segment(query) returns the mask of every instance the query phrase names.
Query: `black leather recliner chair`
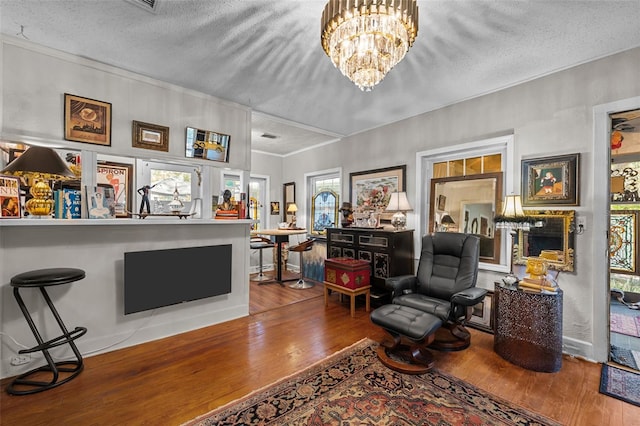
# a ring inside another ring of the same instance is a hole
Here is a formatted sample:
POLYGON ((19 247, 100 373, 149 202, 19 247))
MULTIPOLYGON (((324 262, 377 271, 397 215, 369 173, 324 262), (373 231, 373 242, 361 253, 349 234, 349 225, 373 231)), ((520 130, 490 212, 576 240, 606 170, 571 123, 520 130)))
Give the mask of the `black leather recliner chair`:
POLYGON ((442 327, 436 331, 434 340, 428 346, 435 349, 452 351, 466 349, 470 343, 470 334, 463 325, 470 317, 473 306, 482 301, 487 291, 476 287, 479 259, 479 237, 470 234, 439 232, 422 238, 422 249, 416 276, 405 276, 391 277, 386 280, 386 287, 392 291, 392 303, 413 308, 433 315, 442 320, 442 327))

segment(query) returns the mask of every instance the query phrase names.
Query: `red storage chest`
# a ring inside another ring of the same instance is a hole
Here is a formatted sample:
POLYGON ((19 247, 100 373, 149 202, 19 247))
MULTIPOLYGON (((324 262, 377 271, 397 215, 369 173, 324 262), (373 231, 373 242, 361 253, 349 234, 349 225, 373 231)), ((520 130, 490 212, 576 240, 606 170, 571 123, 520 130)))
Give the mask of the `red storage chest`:
POLYGON ((354 289, 370 285, 370 264, 366 261, 343 257, 338 258, 329 258, 325 260, 325 281, 351 289, 354 289))

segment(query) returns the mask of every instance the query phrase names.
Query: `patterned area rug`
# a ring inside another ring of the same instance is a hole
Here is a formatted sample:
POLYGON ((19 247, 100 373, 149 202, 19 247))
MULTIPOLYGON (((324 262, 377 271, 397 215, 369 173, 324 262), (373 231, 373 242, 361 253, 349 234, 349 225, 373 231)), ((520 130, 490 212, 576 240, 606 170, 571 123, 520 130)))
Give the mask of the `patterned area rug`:
POLYGON ((558 425, 554 421, 513 405, 458 379, 434 370, 422 375, 404 375, 388 369, 378 361, 375 351, 377 343, 369 339, 365 339, 302 371, 184 424, 186 425, 371 425, 375 424, 416 425, 558 425))
POLYGON ((625 315, 617 313, 612 313, 610 316, 610 323, 611 331, 631 336, 640 337, 640 316, 625 315))
POLYGON ((640 352, 631 350, 613 345, 611 345, 610 354, 611 356, 611 360, 619 364, 626 366, 635 370, 640 370, 640 368, 638 368, 640 360, 640 352))
POLYGON ((603 364, 601 374, 600 393, 619 399, 640 407, 640 374, 614 367, 609 365, 603 364))

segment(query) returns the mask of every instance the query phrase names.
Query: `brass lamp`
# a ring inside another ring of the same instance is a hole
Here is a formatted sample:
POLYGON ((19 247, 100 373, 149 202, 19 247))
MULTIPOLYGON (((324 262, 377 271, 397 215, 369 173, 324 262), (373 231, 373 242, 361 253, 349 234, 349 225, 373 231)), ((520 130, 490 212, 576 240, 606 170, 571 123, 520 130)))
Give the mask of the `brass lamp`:
POLYGON ((510 273, 502 279, 506 284, 511 285, 517 283, 520 279, 513 273, 513 252, 515 244, 515 236, 518 229, 525 231, 530 230, 532 222, 530 217, 526 216, 522 208, 521 195, 507 195, 504 200, 501 214, 493 218, 497 228, 502 229, 508 229, 510 233, 512 242, 511 247, 512 249, 510 261, 510 273))
POLYGON ((22 155, 7 165, 0 173, 17 176, 24 176, 32 178, 33 182, 29 193, 34 197, 26 202, 25 207, 26 211, 32 216, 37 217, 50 216, 53 206, 53 201, 51 198, 51 189, 47 180, 55 180, 71 178, 75 178, 75 175, 60 157, 53 149, 45 147, 33 146, 25 151, 22 155))
POLYGON ((290 203, 287 208, 287 212, 289 215, 290 213, 292 217, 290 225, 291 227, 295 227, 296 225, 296 213, 298 210, 297 205, 294 203, 290 203))
POLYGON ((391 194, 389 202, 387 206, 386 211, 393 212, 397 212, 392 216, 391 223, 394 227, 396 231, 405 229, 406 225, 406 217, 405 212, 412 210, 407 197, 406 192, 395 192, 391 194))

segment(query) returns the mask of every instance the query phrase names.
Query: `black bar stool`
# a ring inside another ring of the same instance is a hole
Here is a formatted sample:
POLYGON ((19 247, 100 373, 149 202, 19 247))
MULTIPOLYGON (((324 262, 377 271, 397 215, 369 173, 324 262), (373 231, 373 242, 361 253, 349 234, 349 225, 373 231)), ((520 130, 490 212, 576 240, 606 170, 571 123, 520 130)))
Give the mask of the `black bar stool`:
POLYGON ((14 395, 22 395, 31 394, 53 388, 69 381, 76 377, 83 369, 83 359, 74 342, 88 331, 85 327, 76 327, 73 331, 69 332, 53 304, 47 292, 45 287, 70 283, 85 278, 85 271, 73 268, 51 268, 31 271, 19 274, 11 278, 14 296, 38 344, 32 348, 20 350, 19 354, 26 354, 41 351, 47 361, 47 365, 36 368, 20 375, 11 382, 7 388, 8 393, 14 395), (45 342, 39 332, 19 292, 20 288, 39 288, 45 300, 62 331, 62 335, 45 342), (76 360, 54 362, 49 352, 49 349, 68 343, 75 355, 76 360), (48 381, 39 380, 49 376, 49 372, 52 378, 48 381), (71 373, 62 375, 59 373, 71 373))
POLYGON ((266 275, 263 272, 263 250, 268 248, 272 249, 276 245, 270 239, 263 237, 257 236, 253 236, 250 240, 250 248, 253 250, 259 250, 259 272, 257 276, 251 279, 251 281, 255 281, 261 284, 266 283, 266 281, 275 282, 274 278, 266 275))

